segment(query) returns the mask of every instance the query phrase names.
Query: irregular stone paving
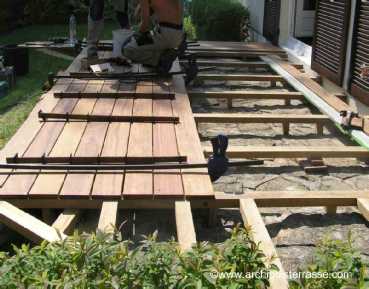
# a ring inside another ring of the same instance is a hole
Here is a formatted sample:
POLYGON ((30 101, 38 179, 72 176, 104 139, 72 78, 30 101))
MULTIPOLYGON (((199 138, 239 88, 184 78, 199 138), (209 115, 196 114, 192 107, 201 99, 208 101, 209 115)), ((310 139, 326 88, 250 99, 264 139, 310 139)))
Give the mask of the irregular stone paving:
MULTIPOLYGON (((294 271, 311 260, 314 248, 325 236, 330 235, 334 238, 347 239, 349 231, 353 234, 354 242, 365 258, 369 259, 369 224, 358 212, 356 208, 339 208, 337 215, 327 215, 324 208, 262 208, 261 211, 268 230, 277 248, 278 253, 286 270, 294 271)), ((227 176, 220 179, 214 186, 216 191, 232 192, 253 191, 298 190, 312 191, 321 190, 369 190, 369 168, 363 163, 355 159, 324 159, 328 169, 328 174, 307 174, 301 167, 298 160, 278 159, 274 161, 267 161, 264 167, 254 168, 232 169, 227 176)), ((355 144, 343 136, 332 126, 324 129, 324 136, 317 136, 315 125, 305 124, 291 124, 289 136, 283 136, 281 124, 199 124, 199 130, 204 146, 210 138, 220 133, 228 135, 230 139, 230 145, 251 146, 321 146, 334 147, 355 144)), ((318 113, 317 110, 300 101, 292 101, 291 106, 286 106, 282 100, 237 100, 233 102, 233 108, 229 111, 226 101, 210 99, 194 99, 191 104, 195 113, 226 112, 238 113, 307 114, 318 113)), ((268 82, 251 83, 247 82, 222 82, 209 81, 193 86, 193 90, 258 90, 267 89, 273 91, 280 91, 284 87, 271 88, 268 82)), ((221 210, 217 216, 221 221, 218 225, 228 226, 241 221, 238 210, 221 210)), ((242 72, 242 70, 228 69, 228 72, 242 72)))

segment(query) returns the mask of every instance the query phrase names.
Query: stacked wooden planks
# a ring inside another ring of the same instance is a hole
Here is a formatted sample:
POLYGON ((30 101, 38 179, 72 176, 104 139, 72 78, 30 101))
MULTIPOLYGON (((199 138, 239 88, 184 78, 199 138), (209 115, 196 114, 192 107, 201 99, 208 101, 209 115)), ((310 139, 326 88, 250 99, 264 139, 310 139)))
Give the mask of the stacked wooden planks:
MULTIPOLYGON (((16 154, 20 157, 31 158, 48 157, 52 158, 69 157, 79 158, 120 157, 147 157, 186 156, 189 162, 205 162, 184 82, 183 76, 175 76, 174 79, 131 82, 127 83, 116 80, 89 80, 67 79, 58 80, 52 91, 45 95, 40 103, 14 137, 11 143, 17 143, 13 148, 7 146, 1 156, 3 160, 16 154), (39 110, 56 113, 69 114, 120 116, 179 116, 179 123, 152 123, 120 122, 54 121, 40 122, 36 115, 39 110), (173 99, 154 96, 167 95, 171 93, 175 95, 173 99), (69 96, 60 98, 63 94, 69 96), (22 135, 27 137, 22 140, 22 135)), ((71 170, 51 171, 4 171, 1 177, 0 199, 9 198, 75 198, 88 199, 157 198, 212 197, 214 192, 206 170, 166 171, 88 171, 84 172, 71 170)), ((68 72, 80 71, 80 56, 69 69, 68 72)), ((143 72, 143 66, 135 65, 133 72, 143 72)), ((180 65, 176 64, 178 70, 180 65)))

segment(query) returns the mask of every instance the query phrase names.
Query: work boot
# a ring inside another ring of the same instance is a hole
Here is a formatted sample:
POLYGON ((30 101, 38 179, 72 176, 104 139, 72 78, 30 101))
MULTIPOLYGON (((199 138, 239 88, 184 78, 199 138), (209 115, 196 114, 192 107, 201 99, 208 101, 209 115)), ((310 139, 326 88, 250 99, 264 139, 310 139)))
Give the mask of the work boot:
POLYGON ((163 52, 160 57, 158 67, 157 65, 157 70, 159 74, 168 74, 170 71, 174 62, 178 56, 178 54, 175 49, 168 49, 163 52))
POLYGON ((94 21, 89 15, 88 22, 88 26, 87 47, 87 58, 90 59, 97 58, 98 56, 98 47, 97 47, 99 39, 104 27, 104 22, 103 18, 102 20, 94 21))

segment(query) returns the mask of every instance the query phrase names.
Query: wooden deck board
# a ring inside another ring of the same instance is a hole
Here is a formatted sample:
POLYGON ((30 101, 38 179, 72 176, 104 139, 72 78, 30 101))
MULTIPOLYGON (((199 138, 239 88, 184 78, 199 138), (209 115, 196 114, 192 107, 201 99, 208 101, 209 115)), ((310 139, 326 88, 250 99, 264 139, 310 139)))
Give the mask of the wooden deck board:
MULTIPOLYGON (((19 145, 1 155, 5 161, 5 157, 11 157, 18 152, 19 156, 40 158, 44 155, 48 157, 94 157, 99 155, 107 157, 138 156, 143 157, 187 156, 189 162, 205 162, 192 112, 182 76, 177 76, 175 80, 142 81, 137 84, 113 81, 89 80, 58 80, 52 90, 46 95, 47 101, 45 105, 37 105, 37 111, 32 112, 32 119, 23 126, 30 129, 29 137, 23 140, 18 136, 19 145), (81 114, 132 115, 141 116, 179 116, 180 124, 168 123, 120 123, 73 121, 68 122, 54 121, 40 123, 37 114, 39 110, 46 112, 81 114), (54 92, 63 92, 81 94, 118 93, 126 93, 131 97, 123 98, 54 98, 54 92), (134 98, 135 94, 157 95, 174 93, 178 99, 150 99, 134 98)), ((98 199, 141 198, 165 197, 165 198, 189 196, 212 196, 213 192, 211 182, 206 170, 130 172, 103 172, 45 171, 26 171, 21 174, 13 174, 9 177, 3 177, 3 186, 0 191, 0 196, 20 198, 28 197, 32 199, 62 198, 85 199, 90 197, 98 199)), ((68 71, 78 71, 81 65, 77 63, 68 71)), ((143 70, 140 65, 132 70, 143 70)))

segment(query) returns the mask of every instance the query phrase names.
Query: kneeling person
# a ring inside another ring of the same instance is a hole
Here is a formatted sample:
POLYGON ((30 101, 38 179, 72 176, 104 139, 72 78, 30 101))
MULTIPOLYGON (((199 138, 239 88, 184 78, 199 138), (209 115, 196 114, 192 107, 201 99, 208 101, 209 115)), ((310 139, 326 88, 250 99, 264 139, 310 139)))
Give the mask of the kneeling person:
POLYGON ((183 13, 181 0, 140 0, 141 16, 141 21, 140 30, 125 47, 123 51, 123 54, 130 59, 135 62, 155 67, 164 72, 167 72, 170 68, 173 61, 176 57, 174 49, 178 48, 183 40, 183 13), (157 23, 152 31, 150 31, 150 17, 153 12, 157 23))

